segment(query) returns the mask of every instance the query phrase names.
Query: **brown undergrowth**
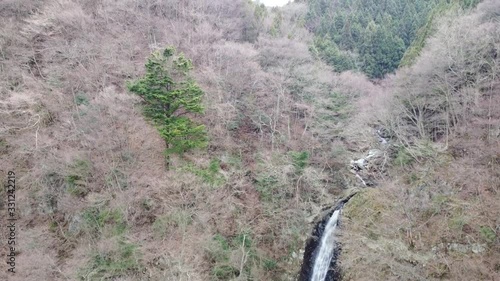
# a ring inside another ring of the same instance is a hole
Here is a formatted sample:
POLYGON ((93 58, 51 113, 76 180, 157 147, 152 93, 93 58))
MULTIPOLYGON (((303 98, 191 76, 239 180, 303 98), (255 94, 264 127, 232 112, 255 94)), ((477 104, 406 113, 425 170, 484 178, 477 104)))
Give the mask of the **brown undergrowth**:
MULTIPOLYGON (((26 0, 0 2, 0 146, 2 183, 8 170, 17 172, 18 231, 17 270, 14 280, 294 280, 300 267, 300 252, 312 227, 309 222, 351 187, 360 183, 345 169, 350 159, 378 145, 373 132, 381 126, 390 127, 394 103, 392 89, 401 86, 397 76, 375 85, 358 73, 335 74, 308 52, 311 36, 303 26, 307 6, 300 3, 270 10, 241 0, 195 1, 26 0), (142 117, 139 99, 125 90, 125 82, 143 75, 145 59, 151 51, 172 44, 194 61, 194 77, 205 92, 206 114, 196 120, 206 125, 211 140, 207 149, 176 157, 170 170, 165 168, 164 144, 154 128, 142 117)), ((498 152, 497 115, 497 84, 488 84, 489 90, 481 88, 469 121, 456 126, 445 142, 399 146, 389 152, 394 160, 388 173, 379 175, 379 188, 366 190, 347 205, 343 262, 347 280, 411 280, 467 277, 496 278, 498 254, 498 152)), ((2 262, 0 277, 4 281, 6 264, 2 262)), ((0 255, 6 255, 6 247, 1 247, 0 255)), ((0 231, 2 242, 7 233, 0 231)), ((5 204, 0 213, 5 217, 5 204)))
POLYGON ((373 102, 381 122, 392 130, 392 145, 388 150, 393 159, 388 166, 388 175, 381 177, 379 187, 362 192, 350 201, 345 210, 345 229, 343 233, 343 252, 341 260, 346 280, 500 280, 499 220, 500 216, 499 169, 499 129, 498 60, 498 11, 500 7, 495 1, 484 1, 474 12, 448 15, 424 49, 422 55, 413 66, 402 70, 386 81, 392 84, 388 98, 373 102))
MULTIPOLYGON (((17 176, 18 236, 16 275, 6 277, 6 264, 2 262, 0 279, 24 280, 287 280, 294 277, 300 265, 299 252, 310 229, 306 221, 335 199, 347 185, 342 163, 347 159, 342 141, 334 138, 350 115, 346 102, 357 95, 357 91, 347 91, 330 69, 308 54, 309 35, 301 23, 306 11, 304 4, 291 5, 278 12, 242 1, 98 1, 61 0, 1 2, 0 47, 1 62, 0 143, 2 183, 7 170, 14 170, 17 176), (196 78, 206 94, 204 102, 207 114, 198 120, 207 126, 211 141, 207 151, 196 151, 177 158, 170 171, 165 168, 164 144, 153 127, 142 117, 139 100, 125 90, 125 82, 142 75, 145 59, 151 51, 172 44, 194 61, 196 78), (335 102, 341 96, 345 102, 335 102)), ((0 239, 5 242, 6 234, 2 230, 0 239)), ((7 248, 1 247, 0 254, 5 256, 7 248)), ((7 212, 2 205, 2 217, 7 212)))

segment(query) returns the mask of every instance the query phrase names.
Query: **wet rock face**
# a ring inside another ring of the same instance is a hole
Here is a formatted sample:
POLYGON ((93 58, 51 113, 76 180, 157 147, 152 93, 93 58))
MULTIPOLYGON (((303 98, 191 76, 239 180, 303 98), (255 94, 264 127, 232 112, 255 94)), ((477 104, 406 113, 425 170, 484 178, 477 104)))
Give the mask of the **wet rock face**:
MULTIPOLYGON (((321 238, 329 219, 336 210, 338 210, 338 206, 332 210, 327 213, 316 225, 312 232, 311 237, 307 240, 304 253, 302 267, 298 281, 310 281, 312 273, 316 256, 319 249, 321 238)), ((330 264, 330 269, 325 280, 333 281, 335 280, 339 280, 340 275, 340 271, 336 265, 336 261, 338 256, 340 252, 340 248, 338 244, 334 251, 334 255, 330 264)))
POLYGON ((363 157, 357 160, 351 160, 350 165, 350 169, 353 170, 357 171, 366 170, 380 170, 382 169, 381 165, 382 165, 386 157, 385 153, 383 151, 376 149, 371 149, 373 150, 369 150, 367 154, 363 157))
POLYGON ((394 137, 387 129, 383 128, 380 128, 375 131, 375 133, 376 135, 382 143, 388 143, 389 140, 394 137))
MULTIPOLYGON (((316 223, 311 235, 307 241, 304 252, 302 265, 298 281, 310 281, 316 256, 319 250, 322 235, 329 220, 335 211, 342 209, 345 204, 356 194, 354 193, 337 203, 334 208, 328 211, 326 215, 322 216, 321 220, 316 223)), ((341 245, 336 242, 332 259, 330 263, 330 268, 324 281, 337 281, 341 280, 341 273, 340 269, 337 265, 337 260, 341 251, 341 245)), ((340 227, 340 216, 337 223, 340 227)))
POLYGON ((376 149, 372 149, 367 152, 362 158, 355 160, 351 160, 349 167, 351 173, 355 174, 356 176, 364 186, 376 186, 376 179, 378 175, 385 172, 385 165, 387 161, 387 157, 386 152, 376 149))

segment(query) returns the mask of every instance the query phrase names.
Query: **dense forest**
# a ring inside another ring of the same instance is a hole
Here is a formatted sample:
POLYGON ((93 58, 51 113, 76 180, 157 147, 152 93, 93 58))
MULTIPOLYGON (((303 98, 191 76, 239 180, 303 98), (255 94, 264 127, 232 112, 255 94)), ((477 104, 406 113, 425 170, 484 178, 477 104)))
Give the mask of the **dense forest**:
POLYGON ((367 1, 355 0, 338 1, 322 0, 307 0, 309 8, 306 19, 306 27, 316 35, 313 50, 320 57, 340 72, 347 70, 361 70, 371 78, 382 78, 385 74, 394 72, 401 63, 407 49, 414 45, 419 32, 425 34, 420 36, 425 38, 432 26, 432 22, 437 14, 445 10, 461 8, 469 9, 477 5, 478 0, 445 1, 441 0, 420 0, 416 1, 406 0, 367 1))
POLYGON ((343 280, 498 280, 500 273, 500 4, 497 0, 303 0, 272 8, 248 0, 5 0, 0 2, 0 181, 5 185, 15 172, 16 190, 0 189, 0 217, 16 217, 16 230, 8 233, 2 219, 0 256, 15 255, 15 264, 1 263, 0 280, 297 280, 306 243, 317 220, 342 198, 354 194, 342 212, 339 264, 343 280), (6 245, 13 232, 17 240, 15 250, 6 245), (15 211, 8 199, 15 192, 15 211))

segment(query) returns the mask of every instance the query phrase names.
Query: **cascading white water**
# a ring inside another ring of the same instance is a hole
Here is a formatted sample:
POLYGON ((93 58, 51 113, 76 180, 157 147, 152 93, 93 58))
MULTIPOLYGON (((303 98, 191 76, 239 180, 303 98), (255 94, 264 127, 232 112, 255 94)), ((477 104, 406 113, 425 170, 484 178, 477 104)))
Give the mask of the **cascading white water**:
POLYGON ((319 250, 315 258, 311 277, 310 281, 324 281, 327 275, 332 258, 334 254, 334 250, 336 246, 335 235, 341 211, 341 209, 337 209, 339 210, 334 211, 327 223, 324 229, 319 246, 319 250))

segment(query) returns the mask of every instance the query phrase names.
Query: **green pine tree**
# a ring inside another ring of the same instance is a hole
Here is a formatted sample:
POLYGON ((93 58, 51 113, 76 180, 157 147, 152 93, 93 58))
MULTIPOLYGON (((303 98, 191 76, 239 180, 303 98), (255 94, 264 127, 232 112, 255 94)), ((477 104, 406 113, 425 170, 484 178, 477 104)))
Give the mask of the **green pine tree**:
POLYGON ((404 43, 402 39, 391 34, 387 29, 372 22, 367 27, 364 38, 366 40, 359 50, 363 60, 362 70, 371 78, 381 78, 388 72, 392 72, 397 68, 405 50, 404 43))
POLYGON ((146 73, 143 77, 128 83, 128 89, 142 98, 145 116, 156 126, 160 134, 167 144, 166 154, 176 153, 181 154, 191 149, 207 146, 207 135, 204 125, 197 124, 185 115, 192 114, 200 114, 204 112, 202 103, 203 92, 193 79, 189 76, 189 72, 192 68, 192 62, 182 54, 176 56, 174 47, 168 47, 162 52, 157 51, 152 53, 148 59, 146 65, 146 73))

